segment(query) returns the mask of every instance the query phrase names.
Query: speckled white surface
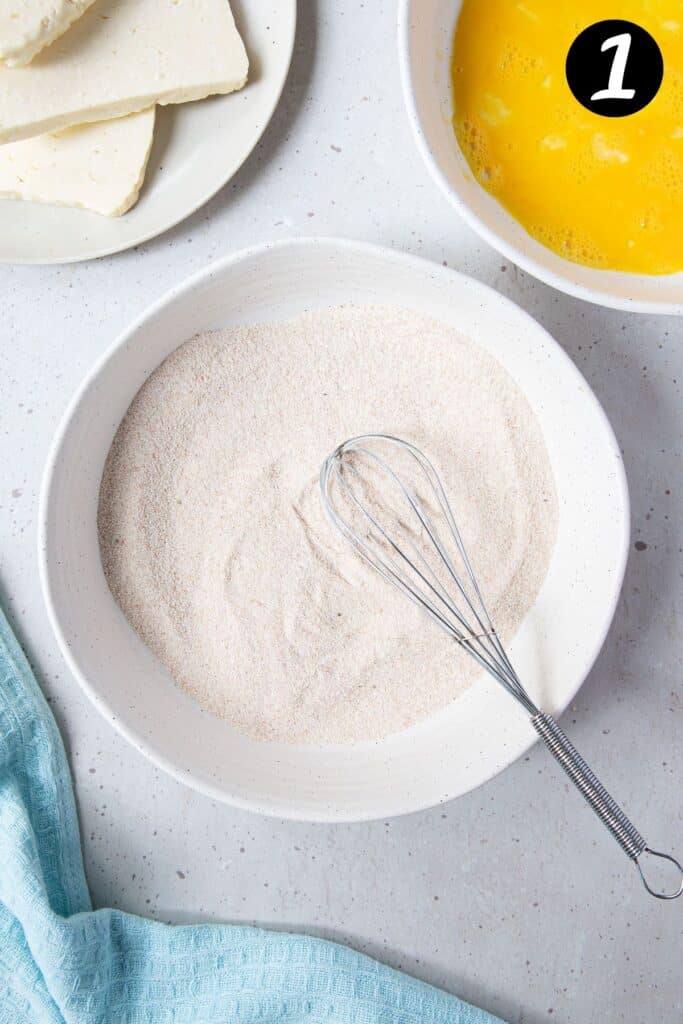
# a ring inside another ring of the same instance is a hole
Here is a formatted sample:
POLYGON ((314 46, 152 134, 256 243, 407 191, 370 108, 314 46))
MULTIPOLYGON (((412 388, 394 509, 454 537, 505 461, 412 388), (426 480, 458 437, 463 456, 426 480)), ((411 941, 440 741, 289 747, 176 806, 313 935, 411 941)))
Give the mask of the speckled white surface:
POLYGON ((49 629, 39 590, 35 544, 38 485, 52 433, 81 377, 124 325, 172 284, 227 249, 294 234, 343 234, 394 245, 453 265, 492 284, 530 311, 557 337, 588 378, 610 417, 624 451, 631 490, 634 535, 623 599, 605 649, 565 723, 583 752, 653 843, 683 851, 681 798, 683 699, 679 666, 683 652, 678 626, 681 597, 681 381, 683 377, 683 321, 609 313, 564 297, 513 269, 462 227, 429 178, 414 148, 404 116, 395 53, 395 4, 387 0, 343 5, 301 0, 298 46, 285 98, 259 147, 230 186, 190 221, 140 250, 91 264, 49 269, 1 267, 0 395, 0 580, 5 604, 52 701, 70 751, 82 823, 86 862, 95 901, 177 922, 204 919, 251 921, 339 938, 486 1007, 516 1024, 640 1024, 680 1020, 683 1004, 680 974, 681 907, 648 900, 627 861, 538 749, 488 786, 440 810, 383 823, 336 827, 297 825, 260 819, 210 802, 158 773, 106 726, 66 672, 49 629))

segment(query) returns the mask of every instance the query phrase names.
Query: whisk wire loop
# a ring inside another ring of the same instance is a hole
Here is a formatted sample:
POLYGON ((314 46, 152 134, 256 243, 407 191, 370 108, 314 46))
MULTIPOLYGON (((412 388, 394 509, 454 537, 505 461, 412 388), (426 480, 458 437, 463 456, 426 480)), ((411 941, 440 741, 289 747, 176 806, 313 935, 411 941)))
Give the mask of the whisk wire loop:
POLYGON ((334 450, 323 463, 319 479, 324 507, 331 521, 355 550, 383 579, 393 585, 454 640, 526 710, 538 735, 608 830, 637 867, 647 892, 660 899, 673 899, 683 894, 683 867, 673 856, 650 850, 643 837, 605 789, 554 719, 538 709, 522 684, 493 625, 441 479, 431 461, 415 445, 388 434, 365 434, 349 439, 334 450), (377 470, 398 496, 404 514, 399 514, 383 501, 375 511, 362 496, 358 485, 367 484, 361 469, 377 470), (640 859, 644 853, 674 864, 679 873, 677 888, 664 893, 647 882, 640 859), (422 487, 426 487, 426 499, 399 475, 379 452, 387 449, 407 455, 422 487), (428 510, 429 499, 435 505, 433 514, 428 510), (336 505, 344 506, 346 515, 336 505))
POLYGON ((533 715, 538 710, 519 680, 493 625, 444 488, 435 468, 428 458, 415 446, 391 435, 361 435, 344 442, 323 463, 320 479, 324 507, 331 521, 368 564, 419 607, 460 645, 533 715), (397 515, 392 517, 392 525, 386 525, 361 497, 355 484, 363 479, 357 463, 380 471, 393 487, 418 525, 423 539, 437 553, 439 566, 456 591, 451 594, 414 540, 410 531, 397 515), (372 445, 379 444, 396 447, 408 455, 417 469, 420 481, 434 501, 441 520, 441 531, 428 511, 424 499, 398 475, 372 445), (348 513, 357 513, 354 526, 337 508, 332 496, 336 486, 348 513))

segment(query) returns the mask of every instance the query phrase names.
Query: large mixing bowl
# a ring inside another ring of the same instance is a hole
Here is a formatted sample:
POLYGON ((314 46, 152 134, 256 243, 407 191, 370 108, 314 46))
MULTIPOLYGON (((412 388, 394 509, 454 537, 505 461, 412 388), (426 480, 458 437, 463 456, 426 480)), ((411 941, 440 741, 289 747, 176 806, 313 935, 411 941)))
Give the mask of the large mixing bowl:
MULTIPOLYGON (((527 396, 544 435, 559 495, 558 539, 544 585, 511 645, 511 655, 529 690, 548 712, 561 712, 575 695, 602 645, 617 602, 627 554, 629 530, 628 499, 621 458, 613 433, 594 395, 565 353, 532 318, 494 291, 447 268, 389 250, 347 241, 304 239, 251 249, 222 259, 166 295, 126 330, 87 378, 71 404, 54 442, 45 474, 40 507, 40 562, 45 599, 54 631, 73 674, 107 720, 149 758, 176 777, 215 798, 276 816, 329 821, 372 819, 416 810, 457 797, 491 778, 531 746, 536 734, 517 704, 489 678, 481 678, 453 704, 424 723, 381 741, 350 746, 295 746, 254 742, 202 709, 178 686, 130 627, 108 589, 100 559, 96 520, 99 488, 104 462, 120 421, 142 383, 170 352, 197 332, 241 323, 287 318, 307 309, 345 303, 375 303, 409 308, 455 326, 499 360, 527 396)), ((426 618, 423 628, 435 630, 434 642, 448 642, 426 618)))

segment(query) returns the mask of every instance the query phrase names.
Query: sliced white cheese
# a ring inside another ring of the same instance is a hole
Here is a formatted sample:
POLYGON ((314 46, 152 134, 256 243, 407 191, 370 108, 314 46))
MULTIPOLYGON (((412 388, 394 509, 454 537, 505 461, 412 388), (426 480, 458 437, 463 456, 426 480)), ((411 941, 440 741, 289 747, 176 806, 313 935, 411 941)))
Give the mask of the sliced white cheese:
POLYGON ((108 216, 124 214, 137 200, 143 181, 153 138, 155 113, 153 109, 110 121, 73 128, 56 135, 47 134, 0 147, 0 197, 84 208, 108 216))
POLYGON ((97 0, 67 32, 26 67, 12 68, 0 67, 0 143, 11 142, 89 122, 105 120, 148 108, 154 104, 182 103, 241 88, 247 79, 248 58, 233 19, 228 0, 97 0))
POLYGON ((4 61, 8 66, 20 66, 28 63, 43 49, 64 33, 84 12, 95 0, 3 0, 0 4, 0 61, 4 61))

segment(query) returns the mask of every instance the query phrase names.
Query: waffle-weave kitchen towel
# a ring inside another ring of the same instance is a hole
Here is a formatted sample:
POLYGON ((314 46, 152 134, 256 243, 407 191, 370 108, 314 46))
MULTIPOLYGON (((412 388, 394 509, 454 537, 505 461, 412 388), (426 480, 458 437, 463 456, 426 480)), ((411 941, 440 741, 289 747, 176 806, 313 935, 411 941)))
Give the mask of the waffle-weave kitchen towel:
POLYGON ((286 1024, 500 1024, 493 1017, 445 993, 377 963, 338 944, 302 936, 229 925, 170 926, 110 909, 93 910, 84 874, 74 799, 67 762, 56 723, 5 617, 0 610, 0 1021, 5 1024, 286 1024))

